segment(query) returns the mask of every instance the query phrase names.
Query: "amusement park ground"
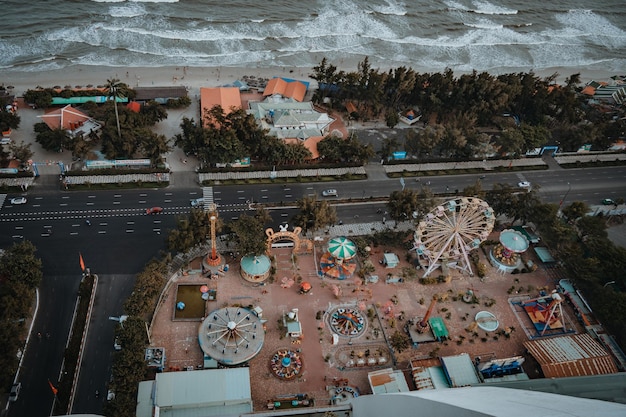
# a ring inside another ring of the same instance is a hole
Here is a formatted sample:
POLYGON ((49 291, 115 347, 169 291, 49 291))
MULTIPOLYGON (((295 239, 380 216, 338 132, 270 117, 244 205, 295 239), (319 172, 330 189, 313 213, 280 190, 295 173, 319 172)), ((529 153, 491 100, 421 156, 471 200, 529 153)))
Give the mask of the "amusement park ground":
MULTIPOLYGON (((424 285, 417 279, 405 279, 402 283, 386 284, 385 279, 388 275, 401 276, 403 268, 412 268, 405 259, 406 249, 374 247, 370 255, 380 278, 378 282, 359 285, 353 278, 341 281, 320 278, 317 273, 320 254, 325 251, 325 242, 315 242, 315 251, 311 254, 298 255, 292 264, 290 248, 273 249, 276 260, 277 270, 274 282, 257 287, 243 279, 234 259, 227 257, 226 261, 230 267, 223 277, 212 280, 192 271, 201 269, 199 257, 189 265, 190 274, 177 276, 175 284, 205 284, 217 290, 217 300, 207 302, 207 313, 219 308, 235 305, 260 307, 267 326, 264 345, 259 354, 249 362, 254 411, 266 410, 269 402, 293 394, 307 394, 318 406, 328 405, 332 394, 326 389, 337 380, 357 389, 362 394, 371 394, 367 373, 372 370, 393 367, 404 371, 409 387, 413 389, 410 371, 410 359, 453 355, 466 352, 473 359, 478 356, 484 359, 523 355, 526 360, 524 368, 531 378, 541 377, 540 370, 522 345, 534 331, 527 318, 516 315, 509 302, 510 297, 538 297, 540 289, 550 292, 562 277, 559 270, 544 268, 530 248, 522 257, 540 265, 535 272, 523 274, 502 274, 490 266, 484 279, 451 271, 452 279, 447 283, 424 285), (432 315, 443 318, 450 335, 449 341, 426 343, 398 352, 391 352, 386 341, 397 329, 401 331, 408 319, 424 316, 435 293, 446 300, 437 303, 432 315), (338 306, 351 306, 356 308, 359 303, 369 309, 374 307, 379 316, 368 320, 366 310, 367 329, 361 336, 351 338, 339 337, 339 344, 333 345, 328 320, 319 319, 318 312, 327 312, 338 306), (299 376, 289 381, 280 380, 270 372, 269 361, 276 350, 283 349, 299 350, 304 368, 299 376), (478 329, 476 334, 467 331, 476 313, 485 309, 494 314, 499 322, 499 329, 514 328, 509 337, 478 329), (346 355, 368 351, 383 353, 389 360, 383 367, 345 367, 346 355), (292 341, 279 326, 283 313, 298 307, 304 336, 298 344, 292 341), (282 277, 301 279, 312 283, 312 291, 301 295, 297 283, 287 289, 282 284, 282 277), (386 268, 378 262, 385 252, 395 252, 401 261, 396 268, 386 268), (467 304, 459 297, 470 289, 476 294, 479 304, 467 304), (337 296, 332 284, 341 288, 341 295, 337 296)), ((202 352, 197 342, 199 321, 173 321, 177 285, 171 285, 157 310, 151 334, 152 346, 165 347, 167 358, 166 371, 197 369, 203 365, 202 352)), ((581 332, 571 308, 564 302, 565 326, 581 332)), ((484 252, 479 248, 480 260, 489 266, 484 252)), ((489 239, 498 239, 495 232, 489 239)))

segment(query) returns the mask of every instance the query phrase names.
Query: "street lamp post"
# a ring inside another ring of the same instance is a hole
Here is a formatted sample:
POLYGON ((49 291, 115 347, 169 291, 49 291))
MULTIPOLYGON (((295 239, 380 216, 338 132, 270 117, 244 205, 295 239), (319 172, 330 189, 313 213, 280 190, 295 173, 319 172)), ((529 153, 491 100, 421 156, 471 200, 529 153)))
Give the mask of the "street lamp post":
POLYGON ((568 189, 561 200, 559 204, 559 209, 561 208, 570 191, 571 191, 571 185, 568 181, 568 189))
POLYGON ((614 281, 610 281, 606 283, 602 286, 604 287, 608 287, 606 286, 617 283, 614 281))

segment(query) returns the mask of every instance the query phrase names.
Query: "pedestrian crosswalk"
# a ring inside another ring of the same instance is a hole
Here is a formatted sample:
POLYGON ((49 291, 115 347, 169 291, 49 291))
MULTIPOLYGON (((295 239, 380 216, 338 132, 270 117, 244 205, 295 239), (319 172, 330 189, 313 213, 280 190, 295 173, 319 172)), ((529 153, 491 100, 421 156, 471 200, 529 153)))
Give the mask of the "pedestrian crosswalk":
POLYGON ((204 204, 203 210, 208 211, 210 206, 211 208, 214 204, 213 187, 202 187, 203 197, 203 206, 204 204))
POLYGON ((0 194, 0 208, 2 208, 7 197, 7 194, 0 194))

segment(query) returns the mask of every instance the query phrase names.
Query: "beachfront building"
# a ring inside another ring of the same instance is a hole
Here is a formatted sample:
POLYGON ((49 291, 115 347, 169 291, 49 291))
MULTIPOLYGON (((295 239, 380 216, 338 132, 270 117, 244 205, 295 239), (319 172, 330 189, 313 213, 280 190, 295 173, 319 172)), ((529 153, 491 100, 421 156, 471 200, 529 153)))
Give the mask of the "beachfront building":
POLYGON ((304 82, 277 77, 268 81, 267 84, 263 90, 263 97, 272 97, 289 98, 299 102, 303 102, 308 86, 304 82))
POLYGON ((206 112, 219 105, 223 110, 226 115, 235 110, 242 108, 240 89, 236 87, 216 87, 212 88, 206 87, 202 87, 200 90, 200 99, 201 117, 205 126, 208 121, 205 114, 206 112))
POLYGON ((266 97, 264 101, 250 102, 248 112, 253 115, 262 128, 268 130, 269 134, 283 140, 287 143, 296 143, 301 142, 312 153, 312 159, 318 159, 317 145, 324 137, 328 135, 330 126, 335 121, 326 113, 317 111, 311 102, 300 102, 293 98, 287 98, 274 94, 266 97))
POLYGON ((98 132, 102 127, 100 123, 68 104, 61 108, 54 109, 38 117, 52 130, 61 129, 65 130, 71 137, 75 137, 81 135, 86 138, 88 138, 90 134, 98 132))
POLYGON ((175 101, 188 96, 187 88, 183 86, 159 86, 157 87, 138 87, 134 88, 135 94, 136 94, 134 100, 140 104, 144 104, 150 101, 154 101, 160 104, 166 104, 171 100, 175 101))

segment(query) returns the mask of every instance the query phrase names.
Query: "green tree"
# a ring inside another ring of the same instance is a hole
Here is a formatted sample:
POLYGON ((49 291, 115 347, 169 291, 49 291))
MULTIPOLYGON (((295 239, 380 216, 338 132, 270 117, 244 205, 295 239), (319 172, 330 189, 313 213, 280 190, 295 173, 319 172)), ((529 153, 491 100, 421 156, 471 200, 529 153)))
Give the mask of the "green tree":
POLYGON ((588 205, 583 202, 576 201, 566 206, 562 211, 563 215, 569 220, 574 221, 585 216, 589 211, 588 205))
POLYGON ((25 144, 22 140, 19 143, 13 142, 9 145, 9 149, 14 159, 18 160, 24 164, 33 157, 33 152, 31 149, 32 143, 25 144))
POLYGON ((390 344, 394 350, 395 350, 399 353, 401 353, 409 348, 410 342, 409 338, 407 334, 398 330, 397 330, 390 336, 390 344))
POLYGON ((268 221, 269 215, 265 210, 261 210, 253 216, 243 214, 236 220, 229 224, 229 228, 233 233, 235 241, 240 252, 244 255, 260 255, 266 253, 266 246, 265 225, 268 221))
POLYGON ((397 221, 402 221, 413 218, 413 213, 419 211, 419 205, 420 197, 417 191, 407 188, 401 191, 394 191, 390 194, 389 199, 387 204, 390 217, 397 221))
POLYGON ((33 126, 36 133, 36 142, 40 144, 45 150, 52 151, 60 151, 66 144, 70 142, 70 138, 66 130, 59 128, 52 130, 44 123, 38 123, 33 126))
POLYGON ((299 212, 294 216, 293 221, 297 226, 300 226, 305 234, 309 231, 313 232, 323 227, 332 225, 337 222, 337 216, 335 208, 326 200, 318 201, 316 197, 312 196, 313 197, 306 197, 297 201, 297 205, 299 212))
POLYGON ((126 84, 122 83, 119 79, 113 78, 107 80, 105 87, 107 91, 108 98, 113 100, 115 112, 118 137, 121 142, 121 130, 118 109, 117 103, 118 99, 126 98, 125 97, 126 84))

